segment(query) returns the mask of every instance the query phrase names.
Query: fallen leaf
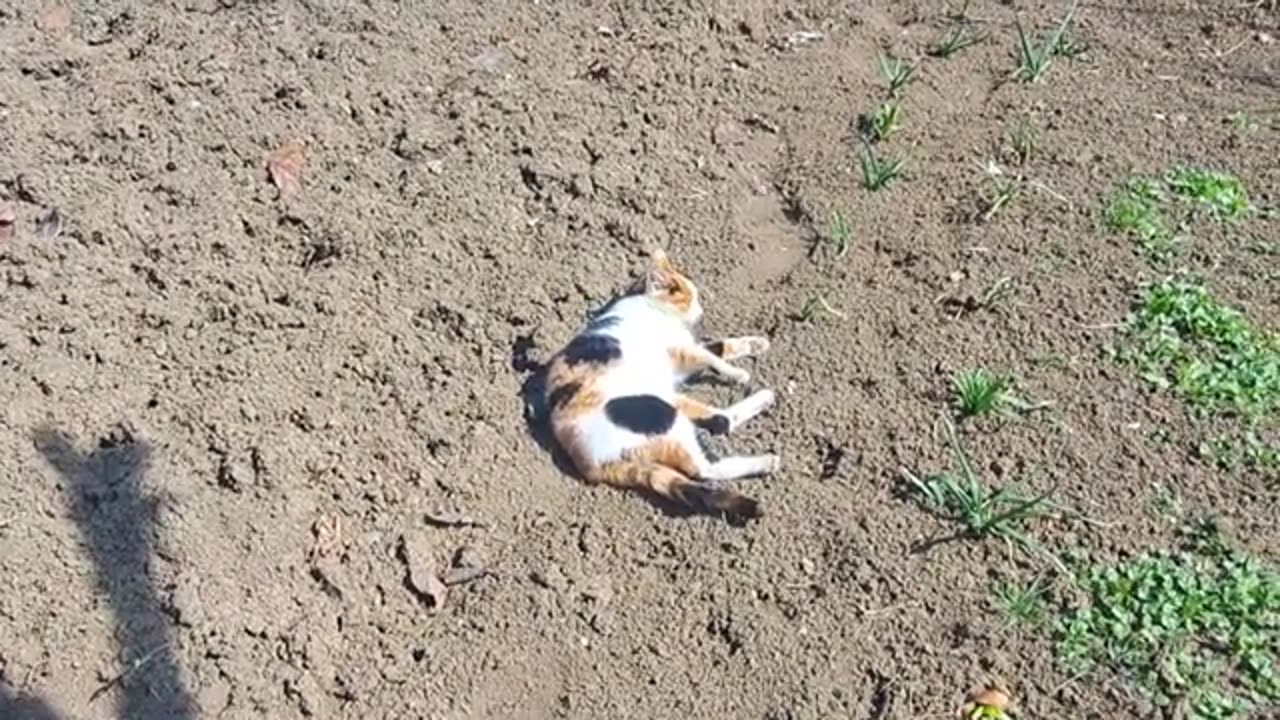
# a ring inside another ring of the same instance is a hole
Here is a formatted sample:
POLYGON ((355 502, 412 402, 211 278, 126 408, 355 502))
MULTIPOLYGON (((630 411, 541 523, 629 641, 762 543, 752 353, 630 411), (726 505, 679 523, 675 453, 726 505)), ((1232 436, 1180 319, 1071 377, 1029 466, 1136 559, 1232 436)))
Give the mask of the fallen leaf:
POLYGON ((0 205, 0 240, 8 240, 13 238, 16 233, 16 214, 12 207, 7 205, 0 205))
POLYGON ((1009 706, 1011 699, 1008 693, 998 688, 988 687, 975 695, 973 701, 976 705, 994 708, 998 710, 1004 710, 1009 706))
POLYGON ((443 575, 441 579, 444 585, 449 586, 464 584, 486 576, 490 574, 486 568, 476 567, 454 567, 446 571, 443 575))
POLYGON ((58 33, 70 28, 72 17, 69 7, 58 5, 49 9, 36 19, 35 23, 37 28, 48 33, 58 33))
POLYGON ((64 222, 61 214, 56 208, 52 208, 46 216, 37 221, 36 225, 37 233, 43 240, 52 240, 61 235, 64 227, 64 222))
POLYGON ((426 521, 430 524, 443 527, 462 527, 466 526, 485 527, 485 523, 477 520, 468 514, 457 511, 441 510, 443 511, 429 512, 426 515, 426 521))
POLYGON ((282 196, 295 194, 301 190, 302 173, 304 162, 303 147, 297 143, 288 143, 275 151, 269 156, 267 164, 271 180, 279 189, 282 196))
POLYGON ((442 606, 447 594, 447 587, 437 575, 430 563, 430 546, 421 535, 416 533, 412 535, 402 535, 400 539, 400 554, 407 567, 407 583, 410 589, 431 608, 438 609, 442 606))

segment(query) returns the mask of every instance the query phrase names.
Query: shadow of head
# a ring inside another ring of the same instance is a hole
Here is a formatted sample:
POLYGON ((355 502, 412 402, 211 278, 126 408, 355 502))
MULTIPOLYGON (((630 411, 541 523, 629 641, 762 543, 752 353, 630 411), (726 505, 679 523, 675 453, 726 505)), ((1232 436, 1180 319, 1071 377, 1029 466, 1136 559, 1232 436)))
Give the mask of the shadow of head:
POLYGON ((53 709, 37 698, 27 697, 13 692, 6 686, 0 683, 0 718, 7 720, 62 720, 53 710, 53 709))
POLYGON ((141 494, 141 483, 150 464, 150 451, 146 444, 135 439, 131 431, 119 425, 98 440, 97 447, 89 454, 82 453, 64 432, 42 427, 33 433, 33 444, 45 459, 63 478, 73 518, 90 540, 90 551, 95 554, 109 549, 131 555, 145 555, 150 549, 150 530, 155 519, 155 503, 141 494))
POLYGON ((33 446, 62 478, 64 494, 71 518, 79 528, 86 554, 93 563, 97 584, 107 599, 114 618, 121 662, 137 668, 145 665, 145 672, 127 672, 96 690, 89 701, 112 688, 118 689, 119 716, 183 718, 192 717, 192 704, 181 679, 170 637, 171 620, 154 584, 153 539, 157 529, 157 501, 143 492, 145 476, 150 467, 151 450, 126 427, 120 424, 100 438, 91 452, 82 452, 67 434, 50 428, 38 428, 32 435, 33 446))

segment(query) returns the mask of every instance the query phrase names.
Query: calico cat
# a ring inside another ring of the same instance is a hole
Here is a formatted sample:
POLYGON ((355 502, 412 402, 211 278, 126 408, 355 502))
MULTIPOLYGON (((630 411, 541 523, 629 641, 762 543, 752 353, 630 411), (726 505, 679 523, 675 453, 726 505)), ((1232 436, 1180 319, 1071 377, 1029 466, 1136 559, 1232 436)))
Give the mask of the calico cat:
POLYGON ((697 439, 696 427, 717 434, 729 433, 770 406, 776 398, 773 390, 760 390, 724 409, 715 408, 679 392, 682 385, 690 376, 708 369, 739 384, 747 384, 751 373, 728 362, 767 351, 768 339, 754 336, 699 342, 692 333, 703 312, 696 285, 673 265, 665 252, 655 250, 641 292, 622 297, 607 307, 546 364, 545 400, 553 436, 587 482, 655 493, 696 511, 720 513, 739 518, 754 518, 762 515, 758 502, 736 491, 706 483, 774 472, 781 466, 777 455, 739 456, 709 461, 697 439))

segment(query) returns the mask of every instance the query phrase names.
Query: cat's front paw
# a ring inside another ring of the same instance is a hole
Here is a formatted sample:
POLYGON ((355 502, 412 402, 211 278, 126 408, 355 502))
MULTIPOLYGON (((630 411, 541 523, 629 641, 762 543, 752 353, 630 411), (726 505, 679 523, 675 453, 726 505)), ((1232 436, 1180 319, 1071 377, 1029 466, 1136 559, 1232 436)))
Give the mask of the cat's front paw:
POLYGON ((748 336, 740 339, 743 346, 742 354, 745 356, 753 356, 760 355, 770 350, 771 344, 768 338, 761 336, 748 336))
POLYGON ((782 465, 782 460, 779 454, 770 454, 762 457, 763 461, 762 464, 764 473, 767 474, 775 473, 781 469, 782 465))
POLYGON ((751 378, 751 373, 744 369, 734 366, 726 366, 721 370, 721 374, 726 378, 734 383, 744 385, 748 384, 751 378))

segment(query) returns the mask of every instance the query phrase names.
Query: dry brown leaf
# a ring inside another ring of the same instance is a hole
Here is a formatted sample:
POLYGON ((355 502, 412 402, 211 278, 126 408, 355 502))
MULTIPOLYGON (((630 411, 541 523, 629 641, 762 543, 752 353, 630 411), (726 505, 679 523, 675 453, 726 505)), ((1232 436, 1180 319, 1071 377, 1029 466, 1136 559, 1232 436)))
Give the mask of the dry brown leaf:
POLYGON ((443 606, 447 593, 447 586, 441 580, 432 566, 432 554, 430 545, 419 531, 402 535, 400 539, 400 550, 401 558, 406 564, 408 584, 411 590, 431 608, 437 610, 443 606))
POLYGON ((292 195, 300 192, 301 188, 304 159, 303 147, 299 143, 291 142, 277 149, 269 156, 267 164, 271 180, 277 186, 282 196, 292 195))
POLYGON ((988 687, 975 695, 973 701, 976 705, 994 708, 998 710, 1004 710, 1009 706, 1011 699, 1008 693, 998 688, 988 687))
POLYGON ((13 238, 16 233, 16 213, 10 205, 0 205, 0 240, 8 240, 13 238))
POLYGON ((466 526, 485 527, 484 523, 475 519, 471 516, 465 513, 457 511, 442 510, 440 511, 426 513, 426 519, 429 524, 444 527, 462 527, 466 526))
POLYGON ((70 27, 72 18, 71 11, 67 6, 57 5, 46 10, 42 15, 38 17, 35 23, 38 29, 48 33, 59 33, 65 31, 70 27))

